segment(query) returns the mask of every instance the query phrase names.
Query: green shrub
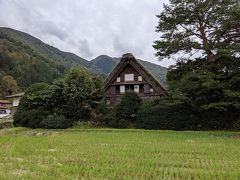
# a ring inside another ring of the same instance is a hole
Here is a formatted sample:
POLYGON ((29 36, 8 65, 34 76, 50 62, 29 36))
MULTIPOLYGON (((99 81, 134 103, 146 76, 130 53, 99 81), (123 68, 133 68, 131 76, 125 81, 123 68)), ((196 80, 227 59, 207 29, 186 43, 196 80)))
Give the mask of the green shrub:
POLYGON ((113 107, 107 105, 105 101, 100 102, 96 108, 96 115, 97 115, 95 119, 96 122, 99 126, 104 127, 115 127, 114 123, 115 124, 116 123, 115 110, 113 107))
POLYGON ((77 129, 87 129, 99 127, 98 124, 94 123, 96 122, 91 121, 87 121, 83 122, 84 121, 77 121, 79 122, 74 122, 72 128, 77 129))
POLYGON ((233 126, 234 130, 240 130, 240 119, 236 121, 233 126))
POLYGON ((66 128, 70 126, 73 122, 80 121, 88 121, 92 118, 91 116, 95 117, 95 110, 97 106, 101 101, 103 97, 103 93, 102 82, 100 78, 78 68, 72 68, 68 74, 66 74, 64 78, 57 81, 52 85, 50 86, 45 83, 37 83, 28 88, 25 94, 21 100, 19 107, 14 117, 14 125, 19 126, 35 128, 42 128, 41 120, 45 128, 66 128), (55 113, 64 116, 67 120, 62 117, 51 116, 47 118, 47 116, 55 113), (48 124, 47 120, 50 120, 48 124), (62 125, 59 123, 63 123, 62 125))
POLYGON ((40 122, 45 118, 51 113, 49 109, 46 105, 46 94, 44 93, 49 87, 50 86, 45 83, 37 83, 28 88, 21 100, 18 108, 13 118, 14 122, 13 121, 14 126, 18 126, 34 128, 39 128, 41 127, 40 122))
POLYGON ((231 109, 224 111, 214 109, 212 110, 208 110, 202 111, 200 112, 200 116, 202 120, 202 125, 203 129, 210 130, 214 129, 212 130, 231 129, 236 129, 239 120, 240 114, 240 112, 236 110, 235 111, 234 108, 231 109))
POLYGON ((118 125, 114 109, 112 108, 110 108, 108 112, 109 113, 103 114, 98 114, 96 118, 96 122, 100 125, 98 126, 105 127, 111 127, 116 128, 120 126, 118 125))
POLYGON ((135 92, 131 91, 127 91, 122 97, 120 102, 116 107, 115 112, 116 110, 116 126, 124 128, 127 127, 133 127, 135 123, 136 119, 137 110, 141 104, 141 99, 135 92))
POLYGON ((47 118, 42 120, 41 122, 41 126, 42 128, 51 129, 65 129, 71 127, 72 124, 62 115, 52 114, 50 115, 48 115, 47 118))
POLYGON ((166 103, 166 100, 159 100, 159 101, 147 103, 143 104, 139 109, 137 114, 136 127, 146 129, 152 129, 173 130, 190 130, 197 129, 199 126, 199 120, 194 114, 191 110, 191 108, 184 104, 178 103, 172 103, 171 104, 171 100, 168 100, 170 103, 166 103))
POLYGON ((14 123, 13 121, 14 126, 28 127, 31 128, 40 128, 41 126, 41 121, 49 115, 49 112, 45 110, 41 109, 33 109, 29 110, 23 109, 20 107, 17 111, 14 116, 14 123))

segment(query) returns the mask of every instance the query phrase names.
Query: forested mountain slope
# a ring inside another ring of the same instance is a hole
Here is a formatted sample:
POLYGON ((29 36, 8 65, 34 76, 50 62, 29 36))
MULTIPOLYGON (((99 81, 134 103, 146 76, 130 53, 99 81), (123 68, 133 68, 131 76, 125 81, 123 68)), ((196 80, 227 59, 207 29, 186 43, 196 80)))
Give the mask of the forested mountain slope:
MULTIPOLYGON (((32 84, 37 82, 41 82, 52 83, 56 79, 62 76, 66 69, 70 68, 72 66, 79 66, 94 73, 104 75, 102 76, 107 76, 117 64, 120 60, 120 58, 114 58, 104 55, 102 55, 91 61, 88 61, 72 53, 60 51, 60 50, 56 48, 46 44, 40 40, 26 33, 18 31, 13 29, 0 27, 0 80, 4 75, 9 75, 13 77, 17 82, 22 91, 23 90, 32 84)), ((144 61, 140 61, 161 83, 165 83, 167 69, 163 67, 144 61)))

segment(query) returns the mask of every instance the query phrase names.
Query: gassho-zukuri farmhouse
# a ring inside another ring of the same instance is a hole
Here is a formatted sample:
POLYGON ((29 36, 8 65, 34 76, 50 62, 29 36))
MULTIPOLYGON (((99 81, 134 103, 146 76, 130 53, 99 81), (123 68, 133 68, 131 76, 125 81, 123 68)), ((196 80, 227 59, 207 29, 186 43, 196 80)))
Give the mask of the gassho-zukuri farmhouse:
POLYGON ((147 101, 156 99, 164 95, 165 89, 146 69, 143 65, 140 64, 132 54, 128 53, 123 55, 119 63, 107 78, 104 83, 104 89, 106 93, 106 100, 107 104, 112 105, 116 104, 120 101, 121 97, 127 90, 131 90, 135 92, 139 95, 143 101, 147 101))

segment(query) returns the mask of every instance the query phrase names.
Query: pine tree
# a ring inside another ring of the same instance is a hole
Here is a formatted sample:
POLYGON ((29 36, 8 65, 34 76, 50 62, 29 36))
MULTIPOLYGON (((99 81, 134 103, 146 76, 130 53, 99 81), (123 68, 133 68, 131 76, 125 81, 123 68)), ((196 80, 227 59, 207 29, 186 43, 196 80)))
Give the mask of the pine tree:
POLYGON ((159 23, 156 30, 161 35, 159 40, 155 41, 154 47, 157 51, 156 55, 160 58, 171 57, 179 53, 186 53, 190 55, 203 54, 207 55, 207 61, 216 61, 220 56, 225 55, 231 56, 234 55, 239 55, 240 49, 240 23, 239 19, 240 15, 240 7, 239 0, 170 0, 169 4, 164 6, 163 12, 157 16, 159 19, 159 23))

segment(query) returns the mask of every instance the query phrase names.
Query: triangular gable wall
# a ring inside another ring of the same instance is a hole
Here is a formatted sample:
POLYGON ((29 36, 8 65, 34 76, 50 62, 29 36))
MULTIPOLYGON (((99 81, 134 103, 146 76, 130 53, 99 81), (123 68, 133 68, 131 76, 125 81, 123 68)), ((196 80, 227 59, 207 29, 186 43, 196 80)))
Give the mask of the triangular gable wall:
POLYGON ((163 94, 163 93, 165 90, 165 88, 149 73, 131 54, 125 54, 127 55, 123 55, 123 57, 119 63, 114 69, 112 72, 105 81, 104 85, 105 83, 104 89, 106 90, 111 84, 118 76, 123 70, 124 68, 127 64, 131 64, 132 67, 148 82, 158 93, 163 94))

